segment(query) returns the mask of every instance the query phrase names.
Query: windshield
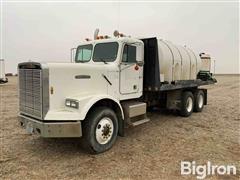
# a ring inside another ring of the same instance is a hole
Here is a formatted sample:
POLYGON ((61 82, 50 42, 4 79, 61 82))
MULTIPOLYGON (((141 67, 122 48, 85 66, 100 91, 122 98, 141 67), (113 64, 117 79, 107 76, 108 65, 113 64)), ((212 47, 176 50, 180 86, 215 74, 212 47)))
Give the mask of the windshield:
POLYGON ((98 62, 104 61, 105 62, 111 62, 115 61, 116 57, 117 59, 118 47, 118 43, 116 42, 111 42, 107 43, 100 43, 95 45, 94 50, 93 57, 93 61, 98 62))
POLYGON ((91 59, 93 46, 92 44, 90 44, 86 45, 78 46, 75 58, 76 63, 77 62, 87 62, 91 59))

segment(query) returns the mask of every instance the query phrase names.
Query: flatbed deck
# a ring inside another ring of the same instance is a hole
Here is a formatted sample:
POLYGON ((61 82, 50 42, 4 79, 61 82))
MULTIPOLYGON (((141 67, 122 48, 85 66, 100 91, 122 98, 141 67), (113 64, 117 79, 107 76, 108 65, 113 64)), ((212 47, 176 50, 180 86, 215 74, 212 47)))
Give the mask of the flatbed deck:
POLYGON ((204 81, 199 79, 195 80, 185 80, 177 81, 171 84, 163 84, 161 85, 159 90, 161 91, 165 91, 172 90, 188 88, 192 88, 200 86, 213 84, 217 82, 215 79, 211 80, 204 81))

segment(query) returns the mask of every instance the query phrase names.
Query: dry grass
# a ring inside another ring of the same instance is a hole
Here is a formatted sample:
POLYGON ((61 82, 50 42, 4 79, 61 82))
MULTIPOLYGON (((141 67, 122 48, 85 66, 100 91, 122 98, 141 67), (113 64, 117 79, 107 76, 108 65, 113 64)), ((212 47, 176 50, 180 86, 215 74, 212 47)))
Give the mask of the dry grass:
POLYGON ((238 175, 234 176, 213 176, 207 178, 214 179, 239 179, 240 157, 239 133, 240 125, 239 111, 240 107, 239 98, 239 76, 217 76, 219 83, 209 87, 209 91, 208 104, 205 108, 202 113, 195 113, 189 118, 183 118, 167 112, 153 112, 149 115, 152 121, 144 125, 127 129, 125 137, 119 137, 114 147, 109 151, 103 154, 95 155, 90 155, 83 152, 78 139, 42 139, 37 136, 26 134, 25 130, 20 128, 17 119, 18 103, 17 86, 16 77, 9 77, 9 83, 0 86, 1 110, 0 116, 1 140, 0 177, 8 179, 107 179, 183 179, 194 178, 194 176, 180 176, 180 160, 196 161, 199 164, 203 164, 210 160, 213 164, 235 164, 238 169, 238 175))

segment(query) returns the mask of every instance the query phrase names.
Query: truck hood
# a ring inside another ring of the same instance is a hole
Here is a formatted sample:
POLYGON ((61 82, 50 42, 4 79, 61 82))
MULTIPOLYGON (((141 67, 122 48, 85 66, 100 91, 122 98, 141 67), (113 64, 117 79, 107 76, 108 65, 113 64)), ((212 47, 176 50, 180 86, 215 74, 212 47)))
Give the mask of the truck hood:
POLYGON ((50 110, 53 110, 65 108, 65 99, 69 97, 80 96, 84 96, 85 93, 87 97, 90 94, 96 95, 99 94, 107 94, 108 85, 109 85, 105 78, 103 78, 107 76, 109 70, 114 68, 114 64, 108 64, 98 63, 94 64, 86 63, 47 63, 49 74, 49 106, 50 110))

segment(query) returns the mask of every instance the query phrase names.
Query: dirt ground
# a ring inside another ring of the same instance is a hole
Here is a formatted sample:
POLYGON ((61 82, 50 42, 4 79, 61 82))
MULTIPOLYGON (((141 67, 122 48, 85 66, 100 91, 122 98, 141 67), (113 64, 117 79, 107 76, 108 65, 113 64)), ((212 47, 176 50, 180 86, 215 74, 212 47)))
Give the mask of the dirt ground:
POLYGON ((17 78, 13 77, 9 78, 9 83, 4 85, 0 85, 0 124, 1 132, 0 177, 4 179, 167 179, 171 180, 176 179, 195 179, 195 176, 180 176, 180 162, 184 160, 189 161, 196 161, 196 164, 205 164, 210 160, 212 164, 219 165, 234 164, 237 168, 237 175, 223 176, 206 176, 210 179, 239 179, 240 175, 240 120, 239 116, 240 104, 239 100, 240 86, 239 76, 229 76, 217 76, 218 84, 209 87, 208 100, 208 104, 204 109, 202 113, 194 113, 190 118, 182 118, 173 113, 154 111, 149 114, 151 121, 145 124, 132 128, 126 129, 126 137, 118 137, 117 141, 112 149, 105 153, 97 155, 90 155, 83 151, 81 147, 78 139, 43 139, 35 135, 28 135, 25 130, 20 127, 17 120, 18 105, 17 84, 17 78))

